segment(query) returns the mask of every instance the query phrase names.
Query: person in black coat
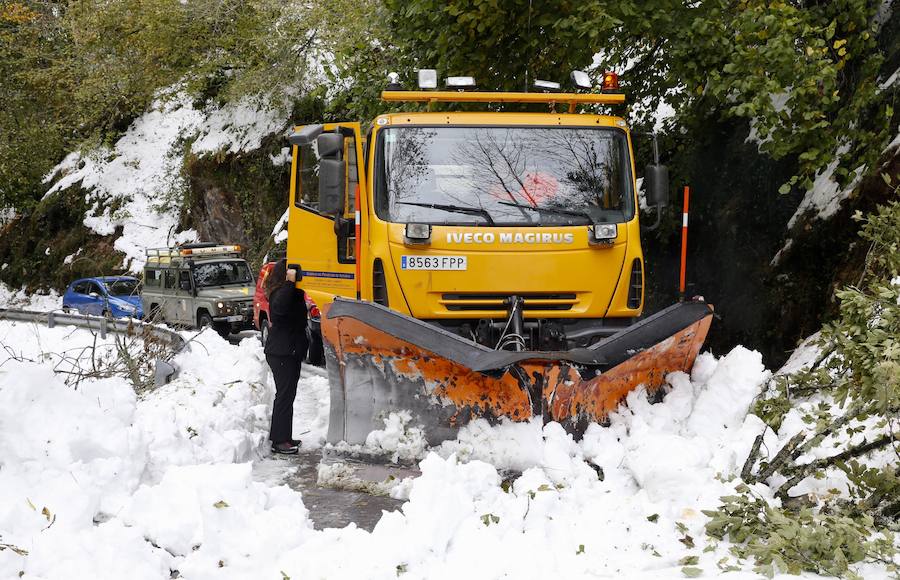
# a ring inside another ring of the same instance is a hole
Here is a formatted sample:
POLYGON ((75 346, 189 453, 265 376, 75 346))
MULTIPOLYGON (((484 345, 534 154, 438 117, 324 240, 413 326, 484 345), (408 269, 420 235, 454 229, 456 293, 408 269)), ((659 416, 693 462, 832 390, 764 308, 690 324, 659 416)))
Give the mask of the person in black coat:
POLYGON ((294 454, 298 452, 299 441, 292 440, 293 405, 300 376, 301 364, 306 355, 308 344, 306 332, 307 322, 307 311, 304 292, 296 287, 296 283, 302 276, 294 269, 287 269, 286 260, 282 259, 275 263, 266 281, 265 291, 269 304, 270 331, 264 350, 267 362, 272 370, 276 386, 276 393, 271 420, 270 437, 273 453, 294 454))

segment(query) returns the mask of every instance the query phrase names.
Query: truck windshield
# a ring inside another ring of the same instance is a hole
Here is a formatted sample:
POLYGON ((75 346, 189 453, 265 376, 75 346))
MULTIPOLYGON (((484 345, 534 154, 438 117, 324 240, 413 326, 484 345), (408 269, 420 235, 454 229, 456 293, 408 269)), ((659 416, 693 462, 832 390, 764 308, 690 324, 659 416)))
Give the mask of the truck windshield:
POLYGON ((109 295, 116 296, 134 296, 138 295, 138 280, 121 279, 123 280, 119 280, 107 281, 105 284, 109 295))
POLYGON ((245 284, 251 282, 251 276, 249 268, 246 262, 241 260, 235 260, 233 261, 209 262, 195 265, 193 272, 195 283, 198 288, 214 286, 220 286, 238 284, 245 284))
POLYGON ((413 127, 388 127, 381 131, 378 146, 381 171, 376 198, 376 214, 384 220, 403 223, 502 225, 568 225, 626 221, 634 215, 628 142, 623 131, 609 128, 557 127, 413 127))

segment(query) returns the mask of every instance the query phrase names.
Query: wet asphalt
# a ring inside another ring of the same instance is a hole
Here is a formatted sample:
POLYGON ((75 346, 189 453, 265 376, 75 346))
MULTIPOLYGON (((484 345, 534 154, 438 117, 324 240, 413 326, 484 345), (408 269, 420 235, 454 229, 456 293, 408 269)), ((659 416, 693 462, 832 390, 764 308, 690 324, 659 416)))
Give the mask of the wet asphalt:
POLYGON ((367 493, 322 487, 317 484, 318 465, 322 458, 321 450, 302 450, 297 456, 279 456, 263 460, 262 470, 272 472, 282 471, 281 482, 302 493, 302 501, 308 510, 315 529, 341 528, 353 523, 358 527, 368 531, 372 531, 384 512, 398 510, 403 502, 389 497, 372 495, 367 493))

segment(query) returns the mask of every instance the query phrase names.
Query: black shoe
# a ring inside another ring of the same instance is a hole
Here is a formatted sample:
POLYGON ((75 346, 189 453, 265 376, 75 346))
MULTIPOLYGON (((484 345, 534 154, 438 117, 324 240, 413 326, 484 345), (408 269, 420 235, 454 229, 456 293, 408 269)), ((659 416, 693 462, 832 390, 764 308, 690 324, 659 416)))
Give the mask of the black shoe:
POLYGON ((299 440, 292 439, 290 442, 294 445, 299 448, 302 447, 302 442, 303 441, 299 440))
POLYGON ((286 441, 288 442, 273 443, 271 449, 273 453, 280 454, 289 455, 293 455, 298 453, 298 446, 291 441, 286 441))

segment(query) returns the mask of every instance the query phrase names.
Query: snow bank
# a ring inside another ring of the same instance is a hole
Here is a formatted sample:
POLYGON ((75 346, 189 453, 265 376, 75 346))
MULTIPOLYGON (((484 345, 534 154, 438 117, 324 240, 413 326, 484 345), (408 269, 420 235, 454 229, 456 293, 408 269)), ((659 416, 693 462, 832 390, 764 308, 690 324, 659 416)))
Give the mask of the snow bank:
POLYGON ((193 100, 176 85, 163 91, 144 114, 137 118, 112 148, 102 148, 89 152, 77 151, 70 154, 44 178, 46 183, 53 183, 46 195, 52 195, 76 184, 91 192, 89 199, 93 205, 84 219, 84 225, 100 235, 114 235, 120 227, 122 234, 114 242, 115 249, 125 254, 124 267, 136 272, 142 268, 146 247, 167 247, 177 242, 196 241, 197 233, 192 230, 178 232, 182 198, 189 185, 182 171, 186 151, 199 156, 221 152, 236 153, 257 149, 266 136, 283 130, 287 124, 287 116, 260 100, 247 99, 218 108, 200 110, 194 107, 193 100))
POLYGON ((52 290, 46 294, 27 294, 24 288, 15 290, 0 282, 0 308, 16 308, 41 311, 61 310, 62 302, 61 296, 56 291, 52 290))
MULTIPOLYGON (((256 528, 278 529, 284 542, 291 544, 310 527, 299 495, 285 487, 270 487, 251 482, 249 462, 264 454, 273 389, 264 372, 262 353, 257 341, 250 338, 235 348, 213 333, 199 335, 190 350, 175 359, 181 369, 179 379, 139 399, 125 379, 84 380, 74 389, 52 371, 62 353, 76 351, 93 342, 92 334, 65 326, 49 329, 26 323, 0 322, 0 344, 12 350, 0 354, 0 498, 0 538, 20 551, 0 550, 0 577, 51 578, 169 578, 171 569, 192 570, 222 560, 235 568, 231 577, 249 577, 241 562, 255 554, 268 561, 279 547, 277 538, 250 540, 256 528), (174 538, 199 539, 202 549, 177 552, 174 538)), ((266 570, 259 561, 252 562, 255 569, 266 570)))
MULTIPOLYGON (((718 506, 720 496, 733 493, 743 458, 763 425, 747 408, 771 376, 757 353, 738 347, 722 359, 701 354, 691 374, 673 373, 663 402, 651 405, 644 391, 634 391, 606 426, 592 425, 578 443, 557 424, 474 422, 462 429, 458 438, 424 454, 420 476, 403 485, 408 497, 401 510, 385 514, 370 534, 354 526, 314 532, 300 493, 253 479, 250 463, 262 455, 272 391, 258 344, 251 338, 234 347, 213 335, 201 335, 189 352, 178 357, 182 372, 177 381, 140 399, 119 379, 83 383, 77 390, 69 388, 43 364, 0 360, 0 517, 1 542, 17 547, 0 551, 0 577, 48 578, 168 578, 176 573, 186 578, 538 578, 575 577, 683 578, 681 558, 696 555, 705 576, 718 574, 717 561, 727 554, 727 544, 708 544, 701 510, 718 506)), ((310 444, 321 444, 328 412, 326 378, 307 374, 301 381, 295 417, 310 444)), ((412 429, 407 416, 397 412, 373 438, 372 446, 401 449, 412 429)), ((22 352, 59 344, 66 336, 43 329, 22 352)), ((769 435, 766 446, 774 451, 787 432, 769 435)), ((0 341, 12 335, 11 323, 0 323, 0 341)), ((866 578, 887 577, 881 569, 866 569, 866 578)), ((728 578, 757 578, 749 572, 735 572, 728 578)), ((771 498, 771 490, 759 483, 757 493, 771 498)))

